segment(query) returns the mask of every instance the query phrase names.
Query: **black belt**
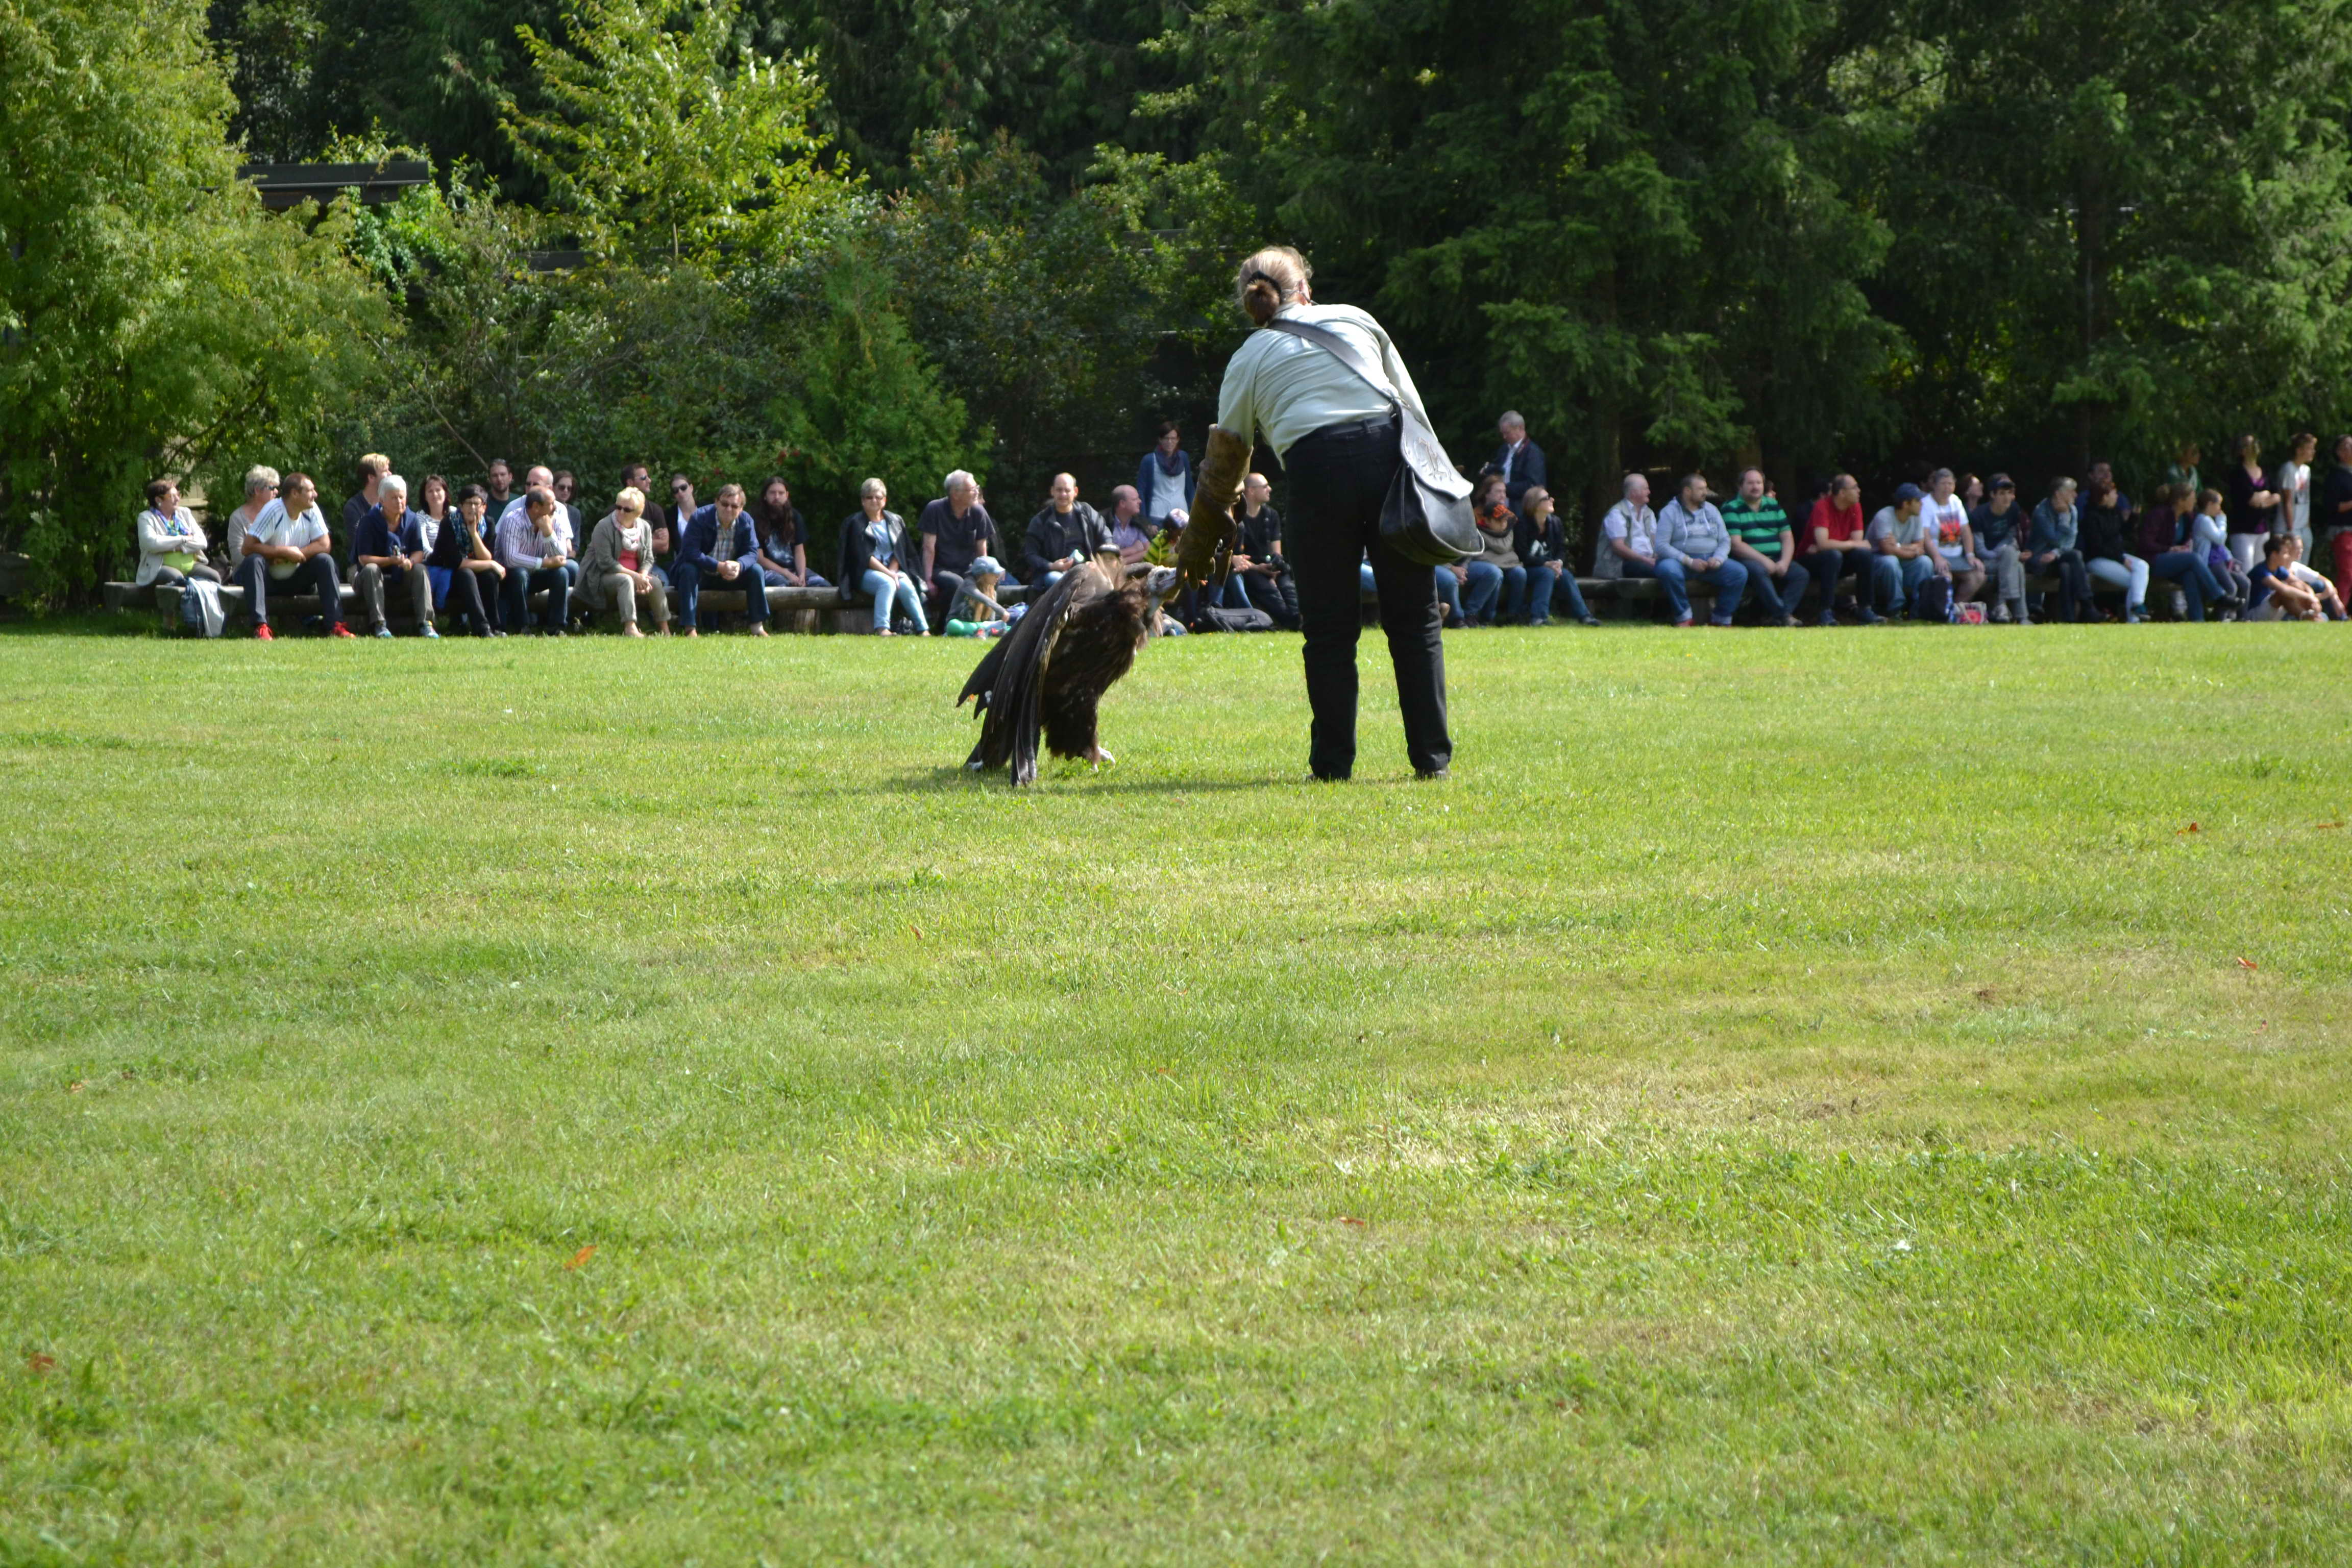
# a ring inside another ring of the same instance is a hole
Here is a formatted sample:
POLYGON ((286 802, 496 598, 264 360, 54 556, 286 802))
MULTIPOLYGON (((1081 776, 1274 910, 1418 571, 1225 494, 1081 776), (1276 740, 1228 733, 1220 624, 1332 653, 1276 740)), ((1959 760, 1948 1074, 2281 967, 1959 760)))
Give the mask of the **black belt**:
POLYGON ((1351 436, 1374 434, 1395 426, 1398 421, 1396 414, 1391 413, 1349 422, 1321 426, 1303 437, 1302 440, 1322 437, 1340 437, 1351 436))

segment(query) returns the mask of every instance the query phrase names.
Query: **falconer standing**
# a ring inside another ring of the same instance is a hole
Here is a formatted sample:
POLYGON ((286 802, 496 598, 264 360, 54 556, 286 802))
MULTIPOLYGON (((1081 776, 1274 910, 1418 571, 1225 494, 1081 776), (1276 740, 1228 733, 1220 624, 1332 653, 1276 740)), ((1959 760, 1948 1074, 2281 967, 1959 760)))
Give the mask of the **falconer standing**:
POLYGON ((1426 423, 1418 392, 1387 332, 1370 314, 1353 306, 1315 304, 1307 263, 1291 247, 1272 246, 1242 262, 1236 279, 1237 302, 1258 327, 1229 361, 1177 563, 1186 581, 1209 583, 1231 538, 1231 510, 1241 495, 1255 442, 1261 436, 1282 459, 1291 492, 1286 544, 1297 596, 1311 721, 1310 771, 1318 781, 1349 778, 1355 759, 1361 563, 1370 554, 1412 765, 1422 779, 1444 778, 1453 754, 1447 728, 1439 601, 1432 566, 1409 560, 1381 538, 1382 508, 1402 464, 1401 405, 1426 423), (1269 325, 1279 321, 1335 332, 1386 381, 1379 386, 1314 340, 1269 325))

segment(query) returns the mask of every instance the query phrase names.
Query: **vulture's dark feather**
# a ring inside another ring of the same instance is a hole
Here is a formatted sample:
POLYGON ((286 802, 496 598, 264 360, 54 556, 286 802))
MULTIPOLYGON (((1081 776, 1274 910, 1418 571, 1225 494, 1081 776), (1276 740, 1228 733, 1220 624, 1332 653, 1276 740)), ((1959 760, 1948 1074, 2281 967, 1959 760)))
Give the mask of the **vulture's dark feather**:
POLYGON ((957 700, 974 700, 983 730, 966 764, 976 772, 1008 765, 1015 786, 1034 781, 1040 736, 1055 755, 1107 761, 1097 745, 1097 710, 1103 693, 1126 673, 1157 622, 1161 605, 1173 587, 1175 574, 1165 568, 1121 568, 1114 557, 1078 564, 1045 591, 978 665, 957 700))

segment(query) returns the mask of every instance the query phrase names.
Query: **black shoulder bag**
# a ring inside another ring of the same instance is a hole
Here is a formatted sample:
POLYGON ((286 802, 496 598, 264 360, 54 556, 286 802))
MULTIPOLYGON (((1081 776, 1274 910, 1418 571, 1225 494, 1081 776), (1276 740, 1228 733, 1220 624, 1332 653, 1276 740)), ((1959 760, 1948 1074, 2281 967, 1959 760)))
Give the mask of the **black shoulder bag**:
POLYGON ((1278 318, 1265 323, 1266 328, 1291 334, 1329 352, 1389 402, 1402 423, 1401 446, 1403 460, 1383 504, 1379 528, 1382 541, 1408 560, 1429 566, 1447 565, 1482 554, 1483 543, 1473 515, 1471 484, 1460 475, 1433 432, 1349 339, 1322 326, 1278 318))

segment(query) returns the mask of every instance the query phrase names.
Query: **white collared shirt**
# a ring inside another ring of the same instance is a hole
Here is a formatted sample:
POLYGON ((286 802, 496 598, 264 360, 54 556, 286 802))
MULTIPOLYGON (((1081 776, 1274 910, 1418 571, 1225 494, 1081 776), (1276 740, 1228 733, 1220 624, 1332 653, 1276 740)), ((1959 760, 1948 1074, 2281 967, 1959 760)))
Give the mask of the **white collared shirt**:
MULTIPOLYGON (((1280 456, 1299 439, 1325 426, 1384 416, 1391 403, 1328 350, 1290 334, 1261 328, 1246 339, 1229 362, 1221 388, 1218 426, 1251 440, 1259 433, 1280 456)), ((1416 386, 1384 330, 1367 311, 1347 305, 1288 305, 1276 317, 1329 328, 1352 340, 1373 363, 1382 368, 1402 404, 1426 417, 1416 386)))

